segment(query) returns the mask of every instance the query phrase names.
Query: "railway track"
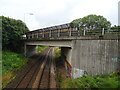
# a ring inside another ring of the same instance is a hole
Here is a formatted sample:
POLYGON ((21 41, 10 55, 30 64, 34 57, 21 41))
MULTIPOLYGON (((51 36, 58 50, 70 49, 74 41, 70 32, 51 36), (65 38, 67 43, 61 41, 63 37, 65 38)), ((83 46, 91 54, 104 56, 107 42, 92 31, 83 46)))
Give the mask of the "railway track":
POLYGON ((42 88, 56 88, 55 74, 54 72, 55 68, 55 64, 53 59, 54 53, 54 49, 55 48, 51 47, 47 49, 39 56, 38 56, 36 60, 31 62, 25 69, 21 71, 11 83, 10 82, 6 88, 39 88, 37 89, 42 88))

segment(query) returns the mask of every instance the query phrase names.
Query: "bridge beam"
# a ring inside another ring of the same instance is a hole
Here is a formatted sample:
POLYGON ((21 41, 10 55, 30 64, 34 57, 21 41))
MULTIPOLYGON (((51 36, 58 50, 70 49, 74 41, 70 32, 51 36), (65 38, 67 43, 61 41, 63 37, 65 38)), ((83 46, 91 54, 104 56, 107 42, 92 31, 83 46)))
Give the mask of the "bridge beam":
POLYGON ((45 40, 47 41, 29 41, 24 43, 27 45, 39 45, 48 46, 52 46, 65 47, 72 47, 72 41, 68 40, 70 41, 65 40, 67 41, 58 40, 60 41, 55 40, 57 41, 49 40, 45 40))

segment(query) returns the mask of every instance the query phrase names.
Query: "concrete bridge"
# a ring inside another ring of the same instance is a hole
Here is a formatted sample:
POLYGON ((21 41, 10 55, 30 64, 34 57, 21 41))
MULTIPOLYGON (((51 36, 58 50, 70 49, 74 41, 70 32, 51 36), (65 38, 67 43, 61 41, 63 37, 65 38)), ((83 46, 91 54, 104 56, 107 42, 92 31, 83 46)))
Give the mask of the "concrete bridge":
POLYGON ((70 24, 64 24, 62 25, 54 26, 36 30, 35 31, 31 31, 26 33, 24 38, 25 44, 24 52, 27 57, 28 57, 38 52, 36 47, 39 45, 50 46, 56 46, 61 48, 61 54, 65 56, 66 62, 66 68, 71 76, 75 78, 80 76, 81 75, 81 71, 85 71, 90 75, 94 75, 107 74, 114 71, 120 70, 120 65, 119 67, 120 61, 120 57, 119 53, 120 53, 119 35, 112 35, 105 32, 108 32, 104 29, 100 29, 102 30, 98 33, 92 35, 88 34, 91 33, 91 32, 83 30, 79 30, 78 28, 73 26, 70 24))

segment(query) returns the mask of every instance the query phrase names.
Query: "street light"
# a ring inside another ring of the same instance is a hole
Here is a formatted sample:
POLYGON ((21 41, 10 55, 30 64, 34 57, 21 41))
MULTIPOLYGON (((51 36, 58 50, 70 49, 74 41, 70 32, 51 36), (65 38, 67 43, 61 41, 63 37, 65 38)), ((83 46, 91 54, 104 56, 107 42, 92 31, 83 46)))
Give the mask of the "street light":
MULTIPOLYGON (((32 13, 24 13, 24 22, 26 26, 25 20, 25 16, 26 14, 31 15, 35 15, 32 13)), ((23 38, 26 38, 26 36, 24 32, 23 38)), ((25 31, 25 27, 24 25, 24 29, 25 31)))
POLYGON ((25 22, 25 16, 26 14, 31 15, 35 15, 32 13, 24 13, 24 24, 25 22))

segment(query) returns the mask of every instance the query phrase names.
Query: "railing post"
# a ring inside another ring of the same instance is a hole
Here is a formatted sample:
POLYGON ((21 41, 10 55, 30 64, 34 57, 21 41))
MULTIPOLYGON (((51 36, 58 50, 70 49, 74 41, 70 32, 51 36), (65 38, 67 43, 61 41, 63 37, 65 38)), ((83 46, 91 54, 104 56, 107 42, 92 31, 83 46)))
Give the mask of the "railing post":
POLYGON ((44 28, 42 33, 43 39, 44 37, 44 28))
POLYGON ((85 28, 83 33, 84 37, 86 33, 85 32, 85 28))
POLYGON ((37 39, 38 37, 38 31, 37 33, 37 39))
POLYGON ((110 29, 108 29, 107 32, 108 34, 110 31, 110 29))
POLYGON ((51 31, 50 29, 49 37, 51 37, 51 31))
POLYGON ((69 35, 71 38, 71 28, 69 28, 69 35))
POLYGON ((60 37, 60 28, 58 31, 58 37, 60 37))
POLYGON ((104 27, 102 30, 102 35, 104 35, 104 27))
POLYGON ((78 28, 77 29, 78 36, 80 36, 80 32, 78 28))
POLYGON ((32 40, 34 38, 34 34, 32 32, 32 40))
POLYGON ((28 37, 29 40, 31 37, 31 33, 28 37))

